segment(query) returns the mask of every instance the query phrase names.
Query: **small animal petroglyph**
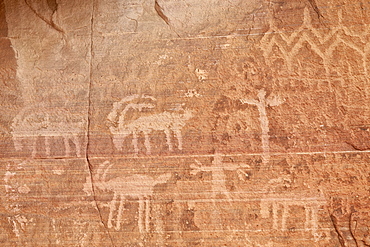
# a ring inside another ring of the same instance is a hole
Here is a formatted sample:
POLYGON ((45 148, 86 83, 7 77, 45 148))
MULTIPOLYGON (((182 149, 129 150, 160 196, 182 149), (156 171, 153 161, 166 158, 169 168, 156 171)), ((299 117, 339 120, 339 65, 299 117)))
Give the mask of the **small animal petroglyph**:
POLYGON ((193 97, 197 98, 202 97, 202 95, 198 93, 196 89, 188 89, 186 93, 185 92, 184 97, 189 98, 193 98, 193 97))
POLYGON ((112 112, 108 116, 108 121, 110 124, 110 130, 113 135, 113 141, 116 148, 122 151, 123 147, 123 142, 128 136, 132 135, 132 146, 133 144, 135 154, 139 154, 138 141, 138 134, 143 133, 145 139, 144 141, 144 145, 146 149, 146 154, 151 154, 151 144, 149 135, 154 131, 163 131, 166 136, 166 141, 169 151, 173 151, 173 145, 171 136, 173 132, 178 142, 178 149, 182 151, 183 145, 181 130, 185 125, 187 120, 189 120, 192 116, 192 112, 189 110, 181 110, 174 112, 165 112, 143 116, 131 121, 126 120, 126 113, 131 109, 141 112, 145 109, 152 109, 156 107, 153 103, 156 99, 150 96, 145 96, 133 95, 124 98, 119 102, 114 103, 112 112), (143 102, 133 103, 128 103, 131 101, 136 99, 149 100, 150 103, 143 102), (126 106, 121 110, 121 109, 124 104, 126 106))
POLYGON ((38 138, 43 137, 45 138, 46 155, 49 157, 51 153, 51 146, 50 141, 52 137, 63 138, 65 147, 65 156, 71 156, 71 150, 69 141, 73 142, 75 146, 77 156, 81 158, 81 143, 79 139, 81 135, 84 135, 86 126, 86 122, 85 118, 78 114, 74 115, 64 108, 49 108, 42 106, 29 106, 20 111, 18 115, 14 119, 11 127, 12 131, 11 132, 13 139, 15 150, 20 151, 23 147, 22 141, 26 139, 31 139, 33 140, 31 157, 35 158, 37 150, 37 142, 38 138))
POLYGON ((266 164, 269 162, 270 158, 270 154, 269 133, 269 123, 267 115, 266 108, 269 106, 277 106, 283 103, 283 102, 280 98, 276 97, 270 98, 270 97, 266 99, 266 92, 264 89, 260 89, 262 90, 259 90, 257 96, 258 96, 258 100, 243 99, 239 100, 244 104, 248 104, 256 106, 258 110, 259 114, 260 125, 262 133, 262 138, 261 136, 262 142, 263 155, 262 158, 264 163, 266 164))
POLYGON ((166 183, 172 175, 171 173, 166 173, 155 178, 149 176, 136 174, 123 177, 123 176, 106 180, 107 171, 111 168, 113 164, 109 164, 108 160, 100 165, 96 175, 94 176, 93 185, 100 189, 100 190, 113 192, 113 198, 108 206, 110 210, 107 224, 109 228, 114 228, 116 230, 120 230, 123 220, 124 202, 129 198, 138 200, 138 228, 140 233, 143 234, 150 231, 150 216, 151 206, 150 201, 153 194, 155 185, 166 183), (109 166, 104 169, 103 168, 107 165, 109 166), (118 203, 118 209, 116 208, 118 203))
POLYGON ((35 225, 34 220, 34 218, 29 219, 22 215, 17 214, 17 215, 7 217, 9 223, 12 224, 13 227, 13 231, 16 236, 17 237, 19 238, 25 232, 28 225, 31 224, 35 225))
POLYGON ((203 82, 204 81, 208 79, 208 72, 205 70, 204 70, 197 68, 196 70, 195 68, 195 73, 199 81, 203 82))

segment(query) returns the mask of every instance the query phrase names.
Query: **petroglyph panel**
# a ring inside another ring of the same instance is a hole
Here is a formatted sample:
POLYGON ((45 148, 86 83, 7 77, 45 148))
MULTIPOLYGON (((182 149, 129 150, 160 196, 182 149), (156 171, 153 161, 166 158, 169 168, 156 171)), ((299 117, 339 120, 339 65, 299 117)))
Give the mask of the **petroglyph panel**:
POLYGON ((86 162, 77 160, 61 161, 50 160, 3 161, 1 165, 6 169, 1 173, 2 207, 5 218, 1 225, 3 242, 17 246, 31 241, 37 246, 48 240, 57 245, 70 244, 78 241, 83 247, 90 244, 123 246, 138 245, 169 245, 182 246, 188 244, 210 246, 219 246, 232 242, 234 247, 246 242, 264 246, 269 245, 288 246, 299 238, 302 244, 313 246, 338 246, 337 234, 348 242, 367 241, 367 212, 368 198, 360 189, 368 189, 368 153, 339 152, 323 153, 271 155, 272 168, 262 162, 264 155, 229 155, 220 153, 182 157, 159 157, 108 159, 92 159, 89 172, 86 162), (334 189, 337 185, 342 187, 341 193, 334 189), (30 240, 36 237, 37 241, 30 240))
MULTIPOLYGON (((301 244, 313 246, 337 246, 338 240, 335 236, 340 233, 347 242, 356 241, 366 241, 363 225, 355 231, 354 224, 365 224, 367 218, 361 216, 361 223, 357 223, 355 218, 366 213, 366 205, 368 199, 359 188, 368 188, 368 173, 367 164, 369 157, 368 153, 355 153, 349 152, 323 153, 312 154, 272 154, 269 165, 264 164, 262 155, 231 155, 220 153, 205 155, 162 157, 148 157, 105 159, 91 159, 93 178, 87 177, 84 188, 94 187, 97 206, 100 210, 102 221, 110 232, 113 241, 118 245, 124 236, 130 239, 125 243, 147 245, 171 245, 180 246, 188 244, 210 246, 220 246, 231 242, 234 247, 246 242, 264 246, 268 245, 287 246, 299 239, 301 244), (332 188, 346 181, 340 193, 332 188), (348 228, 348 224, 353 224, 352 229, 348 228), (212 238, 212 234, 217 234, 217 238, 212 238), (336 175, 328 177, 327 173, 336 175)), ((87 195, 93 192, 86 190, 87 195)))
POLYGON ((58 246, 79 244, 81 246, 87 246, 94 242, 93 246, 109 244, 106 234, 99 234, 105 231, 97 212, 98 212, 91 196, 87 195, 84 191, 85 178, 89 175, 86 162, 82 160, 27 160, 15 159, 1 161, 2 170, 0 174, 1 208, 2 215, 0 229, 1 227, 0 241, 3 246, 42 246, 46 244, 52 244, 58 246))
POLYGON ((0 195, 0 246, 323 246, 369 246, 369 191, 370 105, 369 58, 370 54, 368 2, 281 1, 147 0, 78 1, 74 0, 0 0, 0 195))

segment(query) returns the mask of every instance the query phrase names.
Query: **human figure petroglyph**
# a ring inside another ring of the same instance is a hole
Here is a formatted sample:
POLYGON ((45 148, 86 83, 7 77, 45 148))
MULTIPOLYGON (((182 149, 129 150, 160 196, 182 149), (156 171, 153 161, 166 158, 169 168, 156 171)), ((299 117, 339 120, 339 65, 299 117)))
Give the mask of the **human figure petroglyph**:
POLYGON ((31 192, 31 188, 27 185, 32 185, 26 181, 22 178, 22 173, 24 173, 23 162, 15 165, 9 164, 6 165, 6 171, 4 174, 3 178, 5 190, 4 197, 4 206, 6 210, 12 214, 7 217, 8 222, 12 225, 12 230, 16 237, 21 238, 23 234, 27 231, 28 226, 35 224, 33 218, 29 218, 22 214, 22 209, 24 198, 22 197, 31 192))
POLYGON ((30 218, 29 220, 26 216, 18 214, 15 214, 17 215, 7 217, 8 221, 13 227, 13 231, 16 236, 16 237, 20 238, 23 233, 26 232, 27 228, 27 226, 31 224, 35 225, 34 220, 34 218, 30 218))
POLYGON ((266 92, 264 89, 260 89, 257 94, 258 100, 250 99, 240 99, 241 103, 253 105, 257 107, 259 114, 259 118, 262 135, 261 135, 263 155, 262 156, 263 161, 266 165, 269 162, 270 158, 269 129, 269 123, 267 115, 266 108, 269 106, 277 106, 283 103, 283 101, 278 97, 270 97, 266 98, 266 92))
POLYGON ((156 107, 152 102, 156 100, 156 99, 150 96, 145 96, 133 95, 124 98, 119 102, 114 103, 112 112, 108 116, 108 121, 111 126, 109 127, 110 131, 113 135, 113 142, 116 148, 122 151, 123 147, 123 142, 128 136, 132 135, 132 146, 133 144, 135 154, 139 154, 138 141, 138 137, 141 132, 144 136, 144 145, 146 150, 146 154, 151 154, 151 144, 149 135, 154 131, 161 131, 165 133, 166 141, 169 151, 174 151, 174 146, 172 140, 172 131, 178 143, 177 148, 182 151, 183 143, 181 130, 192 116, 192 111, 188 110, 179 110, 175 112, 165 112, 143 116, 131 121, 126 120, 126 113, 131 109, 141 112, 145 109, 152 109, 156 107), (143 102, 135 103, 128 103, 131 101, 137 99, 150 100, 150 103, 143 102), (124 104, 125 106, 122 110, 120 109, 124 104))
POLYGON ((106 177, 108 171, 113 165, 106 161, 100 165, 98 170, 93 180, 93 186, 95 186, 101 190, 113 192, 113 199, 108 205, 109 209, 109 213, 107 226, 116 230, 120 230, 123 220, 123 215, 125 200, 130 199, 138 200, 138 227, 140 234, 144 234, 150 230, 150 224, 151 198, 154 192, 155 185, 160 184, 167 183, 172 175, 171 173, 166 173, 161 175, 156 178, 149 176, 136 174, 123 177, 123 176, 114 178, 107 180, 106 177), (118 209, 116 208, 118 203, 118 209))
POLYGON ((73 142, 75 146, 77 156, 81 158, 81 150, 82 146, 79 137, 84 134, 86 126, 86 120, 79 114, 74 115, 64 108, 51 108, 36 106, 31 106, 29 107, 25 107, 14 119, 11 127, 12 131, 11 132, 13 139, 15 150, 20 151, 23 147, 22 140, 28 138, 32 139, 32 152, 31 157, 35 158, 37 150, 37 142, 38 138, 43 137, 45 138, 45 143, 46 155, 49 157, 51 153, 51 146, 50 142, 53 137, 63 138, 65 149, 65 156, 71 156, 71 149, 69 141, 73 142))
POLYGON ((195 174, 198 172, 211 172, 212 174, 211 180, 212 192, 212 199, 215 205, 216 194, 221 194, 225 195, 229 201, 229 202, 233 200, 231 197, 230 193, 226 186, 226 177, 225 170, 234 171, 238 173, 239 178, 244 179, 248 178, 248 173, 244 172, 243 169, 250 169, 250 165, 242 164, 227 163, 223 162, 223 158, 221 154, 216 153, 212 162, 212 166, 204 166, 200 161, 196 160, 197 165, 193 164, 190 165, 190 168, 193 169, 190 173, 195 174))

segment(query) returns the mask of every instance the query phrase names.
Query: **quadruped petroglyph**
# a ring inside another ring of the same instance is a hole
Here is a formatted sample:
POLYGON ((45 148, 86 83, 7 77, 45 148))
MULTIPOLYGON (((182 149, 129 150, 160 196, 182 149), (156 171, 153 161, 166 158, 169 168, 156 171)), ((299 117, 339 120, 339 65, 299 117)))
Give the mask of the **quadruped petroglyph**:
POLYGON ((303 230, 310 232, 316 241, 320 238, 319 215, 319 210, 326 206, 326 200, 322 191, 309 190, 309 194, 307 190, 295 191, 273 191, 280 187, 285 186, 282 178, 270 180, 265 191, 267 193, 261 198, 260 209, 261 218, 272 218, 272 229, 283 231, 287 231, 289 227, 287 222, 291 214, 291 209, 295 207, 299 207, 303 208, 305 216, 304 217, 304 226, 303 230))
POLYGON ((105 206, 109 207, 109 213, 107 226, 116 230, 120 230, 124 220, 124 206, 128 199, 133 199, 138 201, 138 229, 141 235, 150 231, 150 215, 152 207, 151 205, 151 201, 154 191, 154 186, 158 184, 164 184, 170 179, 172 175, 171 173, 167 173, 160 175, 155 178, 147 175, 136 174, 116 177, 115 178, 107 179, 107 173, 113 165, 108 161, 101 163, 96 174, 93 178, 93 186, 96 186, 99 190, 113 192, 113 199, 105 206))
POLYGON ((265 246, 370 246, 369 174, 370 141, 370 89, 369 85, 370 55, 370 2, 281 1, 157 0, 153 1, 131 0, 122 1, 0 0, 0 102, 2 114, 0 120, 0 163, 1 193, 0 246, 67 246, 71 245, 88 246, 265 246), (181 37, 172 32, 174 27, 181 37))
POLYGON ((146 150, 146 154, 151 154, 152 148, 150 137, 153 131, 157 131, 164 132, 169 152, 174 150, 174 145, 172 139, 172 132, 177 140, 177 148, 182 151, 183 147, 183 140, 181 130, 189 119, 192 118, 193 114, 191 110, 177 109, 179 110, 171 112, 167 111, 141 116, 133 120, 127 119, 127 114, 130 109, 139 113, 155 108, 155 104, 156 99, 154 97, 146 95, 141 96, 139 95, 132 95, 124 98, 120 101, 113 104, 113 110, 108 116, 109 129, 113 136, 113 143, 118 150, 123 151, 123 143, 126 138, 131 137, 135 155, 139 153, 138 139, 140 134, 143 134, 145 139, 144 144, 146 150), (133 103, 132 101, 140 99, 139 101, 133 103))
POLYGON ((81 114, 72 114, 67 108, 52 108, 41 104, 41 105, 28 106, 22 109, 13 120, 11 127, 11 132, 13 139, 15 149, 18 151, 25 147, 23 141, 30 140, 32 141, 31 149, 32 149, 31 157, 35 157, 37 153, 37 142, 39 138, 44 138, 44 143, 46 151, 46 156, 50 157, 52 151, 51 138, 63 138, 65 149, 65 156, 72 156, 71 147, 69 141, 72 141, 75 147, 77 157, 81 157, 82 153, 82 138, 85 134, 87 122, 81 114))

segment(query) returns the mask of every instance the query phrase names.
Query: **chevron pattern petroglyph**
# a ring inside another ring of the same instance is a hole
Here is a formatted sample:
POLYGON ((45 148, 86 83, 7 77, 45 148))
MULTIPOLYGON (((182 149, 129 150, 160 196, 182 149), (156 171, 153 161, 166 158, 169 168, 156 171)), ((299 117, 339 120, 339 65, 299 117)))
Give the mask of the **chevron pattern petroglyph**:
POLYGON ((312 51, 318 55, 322 60, 327 74, 329 73, 329 66, 333 58, 336 48, 342 45, 347 47, 358 53, 359 59, 362 63, 365 75, 367 75, 368 65, 367 59, 369 55, 370 49, 369 37, 370 33, 370 25, 364 25, 364 29, 360 33, 358 30, 354 31, 347 25, 342 24, 343 22, 343 14, 341 9, 338 10, 338 25, 328 28, 324 26, 322 28, 328 29, 324 32, 313 26, 311 17, 307 6, 304 10, 304 16, 303 23, 295 32, 283 32, 276 27, 274 18, 270 18, 270 27, 261 40, 261 47, 264 56, 267 60, 271 59, 271 54, 275 46, 277 46, 286 62, 287 69, 290 71, 298 53, 303 48, 305 44, 308 44, 312 51))

